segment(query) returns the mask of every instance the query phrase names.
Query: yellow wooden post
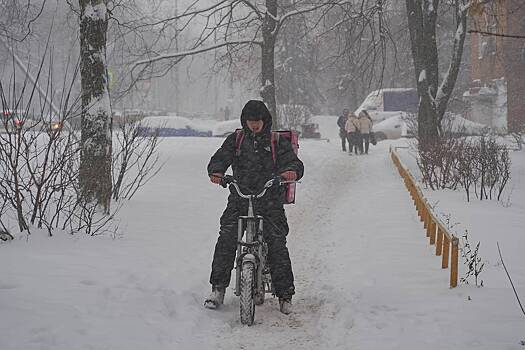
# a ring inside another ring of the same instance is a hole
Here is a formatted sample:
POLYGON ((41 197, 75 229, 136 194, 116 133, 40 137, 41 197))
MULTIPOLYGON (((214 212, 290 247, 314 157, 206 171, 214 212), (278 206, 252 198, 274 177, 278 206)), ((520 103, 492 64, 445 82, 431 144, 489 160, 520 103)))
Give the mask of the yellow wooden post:
POLYGON ((441 256, 443 249, 443 233, 441 228, 438 224, 437 235, 436 252, 436 256, 441 256))
POLYGON ((456 236, 452 240, 451 264, 450 286, 452 288, 457 287, 458 277, 458 270, 459 248, 459 240, 456 236))
MULTIPOLYGON (((428 227, 430 223, 430 210, 428 210, 427 202, 423 202, 423 205, 425 208, 423 219, 423 226, 428 232, 428 227)), ((427 235, 428 237, 428 234, 427 235)))
POLYGON ((423 223, 423 227, 426 228, 427 228, 428 209, 426 203, 421 200, 421 207, 423 208, 421 214, 421 220, 423 223))
POLYGON ((430 240, 430 245, 431 245, 435 244, 436 240, 436 224, 434 220, 433 219, 429 225, 430 235, 429 234, 430 240))
POLYGON ((448 268, 449 258, 449 254, 450 242, 448 237, 445 233, 444 235, 443 246, 442 264, 442 268, 448 268))
POLYGON ((422 199, 420 195, 418 193, 419 204, 420 212, 419 210, 420 221, 424 222, 424 204, 422 199))

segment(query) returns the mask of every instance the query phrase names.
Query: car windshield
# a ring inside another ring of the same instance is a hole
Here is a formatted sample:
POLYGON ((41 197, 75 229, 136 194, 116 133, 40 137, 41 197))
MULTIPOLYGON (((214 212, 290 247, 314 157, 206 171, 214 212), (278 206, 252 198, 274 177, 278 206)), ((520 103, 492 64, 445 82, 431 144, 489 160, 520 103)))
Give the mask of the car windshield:
POLYGON ((361 105, 358 110, 374 110, 381 111, 382 109, 382 94, 378 91, 376 90, 369 94, 366 98, 361 105))

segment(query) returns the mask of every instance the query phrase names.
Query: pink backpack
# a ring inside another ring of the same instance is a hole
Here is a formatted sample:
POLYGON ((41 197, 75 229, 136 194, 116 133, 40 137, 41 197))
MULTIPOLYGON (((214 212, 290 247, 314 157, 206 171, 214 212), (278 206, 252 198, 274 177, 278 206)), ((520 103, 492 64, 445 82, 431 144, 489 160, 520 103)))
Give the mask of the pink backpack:
MULTIPOLYGON (((299 145, 298 140, 298 134, 296 131, 288 130, 281 130, 277 131, 271 131, 271 146, 272 158, 275 166, 277 162, 276 157, 276 146, 279 141, 279 137, 285 137, 290 141, 293 150, 296 155, 298 154, 299 145)), ((285 184, 286 190, 284 201, 284 204, 295 204, 296 183, 285 184)), ((236 129, 236 138, 235 149, 236 155, 240 155, 240 149, 245 137, 244 133, 242 129, 236 129)))

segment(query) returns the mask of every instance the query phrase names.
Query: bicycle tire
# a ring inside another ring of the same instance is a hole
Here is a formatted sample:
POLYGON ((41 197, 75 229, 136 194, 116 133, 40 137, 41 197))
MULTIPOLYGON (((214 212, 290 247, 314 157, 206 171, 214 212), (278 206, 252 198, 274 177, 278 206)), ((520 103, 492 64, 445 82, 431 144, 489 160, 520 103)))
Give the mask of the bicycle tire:
POLYGON ((242 266, 240 286, 240 312, 241 324, 244 324, 250 326, 254 323, 255 308, 254 296, 255 278, 255 265, 251 262, 244 262, 242 266))

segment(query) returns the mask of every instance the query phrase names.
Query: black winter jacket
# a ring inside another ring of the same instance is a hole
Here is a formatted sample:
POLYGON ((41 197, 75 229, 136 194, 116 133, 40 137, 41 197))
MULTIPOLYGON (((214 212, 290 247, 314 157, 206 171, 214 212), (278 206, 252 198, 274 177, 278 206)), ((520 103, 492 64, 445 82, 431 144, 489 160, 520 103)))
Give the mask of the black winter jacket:
MULTIPOLYGON (((295 171, 299 179, 303 176, 304 166, 293 151, 291 144, 285 137, 279 137, 275 148, 276 158, 276 162, 273 161, 271 145, 271 116, 268 111, 263 117, 264 127, 260 133, 256 134, 250 131, 246 124, 246 116, 241 114, 241 123, 243 127, 244 138, 239 151, 240 152, 236 152, 236 140, 237 136, 235 132, 228 136, 222 145, 211 158, 207 168, 208 174, 217 173, 224 174, 231 165, 234 177, 238 182, 243 192, 254 194, 259 193, 267 180, 288 170, 295 171)), ((266 197, 275 199, 282 194, 278 189, 273 189, 267 193, 266 197)))
POLYGON ((348 118, 345 116, 339 116, 339 117, 337 121, 337 125, 338 125, 340 129, 345 130, 345 125, 348 118))

